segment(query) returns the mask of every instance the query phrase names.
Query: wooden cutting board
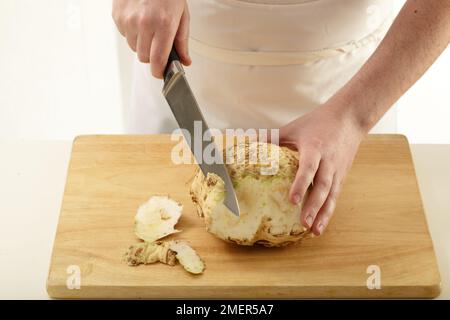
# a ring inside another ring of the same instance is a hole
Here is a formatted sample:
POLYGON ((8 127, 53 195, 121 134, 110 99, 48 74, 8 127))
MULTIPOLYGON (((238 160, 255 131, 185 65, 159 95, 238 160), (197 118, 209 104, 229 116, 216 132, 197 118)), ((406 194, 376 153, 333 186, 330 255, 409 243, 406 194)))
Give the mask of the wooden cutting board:
POLYGON ((363 142, 338 202, 334 217, 324 235, 285 248, 243 247, 226 243, 207 233, 190 200, 188 182, 194 173, 195 165, 174 165, 169 155, 174 144, 167 135, 147 136, 81 136, 74 141, 72 154, 47 284, 49 296, 60 298, 310 298, 317 297, 342 298, 346 297, 365 298, 385 297, 390 298, 436 297, 440 291, 440 278, 432 243, 424 214, 408 143, 404 136, 396 135, 371 135, 363 142), (122 255, 132 243, 139 242, 133 233, 133 222, 137 207, 154 194, 168 194, 184 205, 184 211, 177 228, 184 231, 171 238, 188 240, 206 262, 207 268, 202 276, 193 276, 184 271, 180 265, 171 267, 163 264, 129 267, 121 261, 122 255), (367 283, 369 276, 373 280, 380 279, 381 289, 369 289, 367 283), (77 290, 78 278, 81 286, 77 290))

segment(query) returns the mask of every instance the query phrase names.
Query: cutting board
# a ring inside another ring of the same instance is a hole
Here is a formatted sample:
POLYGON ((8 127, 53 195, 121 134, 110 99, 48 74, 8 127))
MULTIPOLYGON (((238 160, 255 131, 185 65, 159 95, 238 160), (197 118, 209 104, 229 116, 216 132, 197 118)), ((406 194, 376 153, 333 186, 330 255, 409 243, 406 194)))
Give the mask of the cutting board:
POLYGON ((206 232, 202 221, 196 214, 189 196, 189 182, 195 171, 196 165, 174 165, 171 160, 171 150, 175 144, 166 134, 145 136, 81 136, 74 141, 60 217, 54 245, 47 285, 49 296, 59 298, 348 298, 399 298, 436 297, 440 291, 440 276, 422 204, 408 142, 403 135, 370 135, 362 144, 346 181, 333 218, 324 235, 282 248, 242 247, 227 243, 206 232), (207 266, 204 274, 197 276, 189 274, 179 265, 173 267, 161 264, 131 267, 122 262, 122 256, 130 245, 139 242, 133 232, 134 217, 138 206, 155 194, 167 194, 184 205, 183 214, 177 226, 182 232, 170 238, 188 240, 204 260, 207 266))

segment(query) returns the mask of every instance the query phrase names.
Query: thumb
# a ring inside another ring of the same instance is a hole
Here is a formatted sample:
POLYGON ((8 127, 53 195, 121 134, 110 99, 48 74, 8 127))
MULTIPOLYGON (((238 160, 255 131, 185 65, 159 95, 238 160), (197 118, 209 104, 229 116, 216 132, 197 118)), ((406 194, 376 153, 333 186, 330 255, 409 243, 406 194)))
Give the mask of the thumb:
POLYGON ((271 143, 276 144, 287 147, 293 150, 298 150, 297 139, 291 134, 289 134, 289 130, 286 130, 286 127, 282 127, 279 129, 275 129, 278 131, 276 137, 276 139, 271 138, 271 143))

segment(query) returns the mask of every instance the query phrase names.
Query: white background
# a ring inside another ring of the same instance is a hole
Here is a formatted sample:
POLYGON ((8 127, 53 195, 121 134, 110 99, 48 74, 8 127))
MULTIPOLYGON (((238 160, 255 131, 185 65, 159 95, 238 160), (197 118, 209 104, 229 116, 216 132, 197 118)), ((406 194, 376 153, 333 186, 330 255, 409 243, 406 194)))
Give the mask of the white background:
MULTIPOLYGON (((0 139, 51 139, 66 140, 80 134, 99 133, 123 133, 122 112, 127 109, 130 93, 133 56, 117 33, 111 17, 111 0, 0 0, 0 139)), ((450 71, 450 53, 447 49, 429 71, 398 103, 398 131, 407 135, 411 143, 450 143, 450 71)))

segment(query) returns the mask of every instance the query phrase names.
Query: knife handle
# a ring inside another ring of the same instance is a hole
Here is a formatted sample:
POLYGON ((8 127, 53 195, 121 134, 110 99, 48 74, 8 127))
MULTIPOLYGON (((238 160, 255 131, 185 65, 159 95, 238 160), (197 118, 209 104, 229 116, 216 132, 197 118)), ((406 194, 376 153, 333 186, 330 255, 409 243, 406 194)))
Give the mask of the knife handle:
POLYGON ((171 67, 172 62, 176 61, 180 62, 180 59, 178 54, 174 46, 173 46, 169 55, 165 70, 164 71, 164 79, 166 79, 168 74, 171 67))

